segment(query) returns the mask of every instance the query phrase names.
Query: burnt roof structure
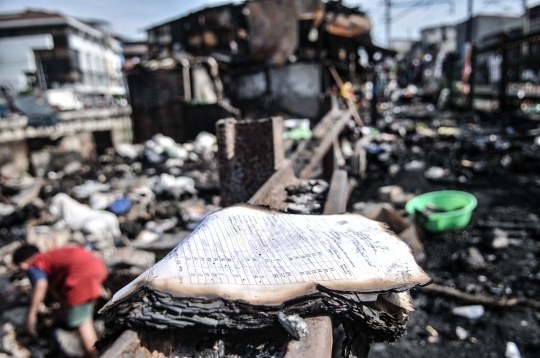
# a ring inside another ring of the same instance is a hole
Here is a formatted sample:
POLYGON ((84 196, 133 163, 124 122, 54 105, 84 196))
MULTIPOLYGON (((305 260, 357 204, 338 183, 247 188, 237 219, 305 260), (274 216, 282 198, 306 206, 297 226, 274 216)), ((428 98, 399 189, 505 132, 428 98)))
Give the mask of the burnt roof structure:
POLYGON ((156 55, 183 50, 197 56, 213 56, 219 61, 227 63, 265 62, 275 65, 282 65, 288 62, 293 55, 297 60, 299 56, 314 60, 333 58, 333 52, 340 53, 338 47, 346 47, 348 52, 363 47, 370 53, 383 50, 372 43, 370 35, 371 22, 365 13, 358 8, 348 7, 340 1, 298 0, 283 2, 272 0, 256 0, 235 4, 229 4, 213 7, 208 7, 173 20, 147 28, 150 52, 156 55))

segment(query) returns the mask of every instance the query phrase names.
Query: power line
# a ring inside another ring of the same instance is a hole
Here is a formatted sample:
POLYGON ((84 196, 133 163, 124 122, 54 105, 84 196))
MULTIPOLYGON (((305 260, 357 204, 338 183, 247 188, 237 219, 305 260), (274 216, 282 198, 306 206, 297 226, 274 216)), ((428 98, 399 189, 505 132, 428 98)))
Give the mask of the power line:
POLYGON ((519 2, 522 4, 523 18, 523 30, 524 34, 527 34, 529 30, 529 13, 528 15, 529 9, 528 0, 484 0, 484 4, 497 7, 513 15, 520 16, 519 14, 513 13, 514 9, 508 6, 503 3, 515 2, 519 2))
POLYGON ((384 0, 385 12, 384 20, 386 27, 386 40, 387 46, 390 46, 391 36, 391 29, 392 21, 401 19, 402 18, 421 7, 430 7, 436 5, 450 5, 450 13, 453 14, 455 10, 455 5, 454 0, 409 0, 397 2, 390 0, 384 0), (392 8, 406 8, 396 15, 392 16, 392 8))

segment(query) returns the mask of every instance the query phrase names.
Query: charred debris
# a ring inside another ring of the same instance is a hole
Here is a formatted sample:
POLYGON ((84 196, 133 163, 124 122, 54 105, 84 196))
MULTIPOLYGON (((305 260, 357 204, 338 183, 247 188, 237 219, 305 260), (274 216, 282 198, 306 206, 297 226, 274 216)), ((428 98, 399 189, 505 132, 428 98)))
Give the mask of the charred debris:
POLYGON ((30 282, 11 265, 11 253, 25 243, 33 243, 45 250, 70 244, 86 246, 103 257, 111 272, 98 306, 103 306, 112 296, 166 256, 211 214, 234 203, 245 202, 289 214, 338 214, 349 211, 383 223, 410 247, 415 260, 435 283, 411 291, 413 308, 390 294, 331 290, 319 284, 316 291, 270 307, 221 298, 181 297, 142 285, 104 315, 96 314, 96 330, 103 334, 99 344, 105 357, 133 354, 164 357, 179 354, 207 357, 291 357, 303 354, 384 357, 482 356, 493 357, 534 357, 540 346, 538 235, 540 231, 539 188, 540 131, 536 122, 441 109, 412 97, 405 103, 379 102, 372 118, 360 108, 364 127, 355 122, 345 101, 332 95, 336 82, 332 67, 340 79, 359 85, 369 80, 372 72, 358 63, 359 48, 372 58, 375 53, 392 54, 370 42, 370 20, 363 12, 336 1, 281 1, 261 0, 208 8, 148 29, 150 59, 131 68, 127 77, 131 98, 134 144, 117 143, 105 149, 88 132, 60 138, 31 151, 29 169, 3 165, 0 201, 1 354, 24 357, 80 357, 76 335, 55 322, 55 301, 47 300, 40 313, 38 341, 24 333, 30 282), (443 189, 463 190, 475 195, 479 203, 468 226, 455 232, 429 233, 404 211, 404 205, 418 194, 443 189), (63 208, 74 208, 77 218, 62 217, 63 208), (108 223, 104 230, 98 230, 89 218, 108 223), (296 118, 308 119, 307 127, 296 118), (181 321, 183 335, 176 333, 181 321))
POLYGON ((206 8, 188 15, 147 29, 150 59, 135 66, 127 75, 132 100, 135 140, 142 141, 157 133, 166 130, 173 139, 180 142, 193 137, 192 131, 210 130, 218 119, 230 117, 258 119, 276 115, 286 118, 305 118, 316 121, 323 117, 331 107, 330 96, 334 81, 327 67, 333 66, 344 80, 360 85, 369 79, 370 71, 359 63, 359 50, 363 50, 370 59, 376 53, 393 54, 393 52, 374 45, 370 39, 371 20, 360 9, 347 7, 338 1, 301 0, 284 2, 264 0, 206 8), (153 113, 161 114, 157 119, 153 113))

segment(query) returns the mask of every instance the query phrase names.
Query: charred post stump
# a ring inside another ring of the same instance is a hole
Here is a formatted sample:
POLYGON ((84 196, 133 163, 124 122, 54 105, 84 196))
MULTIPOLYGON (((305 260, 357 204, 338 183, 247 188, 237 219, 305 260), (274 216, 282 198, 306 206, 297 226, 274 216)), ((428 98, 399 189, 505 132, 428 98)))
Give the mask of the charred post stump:
POLYGON ((283 120, 279 116, 267 119, 238 121, 231 118, 221 120, 216 123, 216 129, 219 152, 218 157, 220 168, 220 176, 222 199, 222 206, 226 207, 236 203, 247 202, 275 172, 281 164, 284 158, 284 154, 282 138, 283 128, 283 120))

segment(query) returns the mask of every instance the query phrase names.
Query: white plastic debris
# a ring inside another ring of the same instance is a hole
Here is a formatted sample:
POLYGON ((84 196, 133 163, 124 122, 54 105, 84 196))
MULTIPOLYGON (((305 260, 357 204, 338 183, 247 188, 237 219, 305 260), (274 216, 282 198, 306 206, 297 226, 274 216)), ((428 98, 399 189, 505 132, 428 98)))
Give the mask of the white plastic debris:
POLYGON ((104 210, 120 196, 118 195, 98 192, 91 195, 89 201, 89 205, 92 209, 99 210, 104 210))
POLYGON ((455 331, 457 336, 460 340, 464 340, 468 338, 469 336, 468 332, 463 328, 459 326, 457 326, 455 331))
POLYGON ((107 184, 100 183, 92 181, 86 181, 85 184, 80 185, 72 188, 73 194, 78 198, 88 198, 93 194, 99 192, 107 192, 111 187, 107 184))
POLYGON ((142 230, 137 236, 136 238, 132 243, 134 247, 143 246, 153 242, 160 238, 160 235, 153 231, 147 230, 142 230))
POLYGON ((161 134, 157 134, 152 137, 153 144, 154 143, 159 146, 165 150, 174 146, 176 146, 176 142, 171 138, 163 135, 161 134))
POLYGON ((440 167, 431 167, 427 170, 426 170, 424 174, 427 179, 438 179, 442 178, 447 175, 448 175, 448 172, 444 169, 440 167))
POLYGON ((136 146, 128 143, 120 143, 114 146, 115 149, 117 154, 125 158, 134 159, 138 157, 139 153, 139 151, 136 146))
POLYGON ((167 156, 173 159, 177 159, 181 161, 185 161, 188 157, 189 155, 188 151, 182 146, 180 145, 176 145, 166 149, 166 152, 167 156))
POLYGON ((165 166, 168 168, 173 168, 175 167, 180 168, 184 166, 184 160, 175 158, 170 158, 172 159, 168 159, 165 163, 165 166))
POLYGON ((150 221, 145 224, 145 229, 150 230, 160 235, 164 232, 168 231, 174 228, 176 225, 178 221, 176 218, 171 218, 162 221, 159 223, 154 222, 156 221, 150 221))
POLYGON ((0 216, 8 216, 14 212, 15 211, 15 207, 12 205, 8 205, 1 203, 0 204, 0 216))
POLYGON ((404 169, 407 171, 417 171, 424 170, 425 166, 425 162, 416 160, 412 160, 414 161, 409 162, 404 165, 404 169))
POLYGON ((67 331, 60 328, 56 328, 54 332, 55 338, 63 353, 70 357, 81 357, 85 354, 78 334, 76 331, 67 331))
POLYGON ((121 235, 118 219, 113 213, 101 210, 95 210, 86 205, 81 204, 74 200, 64 193, 60 193, 53 197, 49 210, 52 215, 60 218, 60 223, 74 231, 79 230, 86 234, 88 242, 94 243, 96 248, 100 250, 106 250, 114 247, 114 238, 121 235))
POLYGON ((205 154, 213 152, 214 145, 216 145, 217 141, 215 136, 207 132, 202 131, 204 132, 199 133, 193 143, 194 149, 194 151, 201 154, 205 154))
POLYGON ((521 358, 521 355, 517 346, 514 342, 507 342, 507 346, 505 354, 505 358, 521 358))
POLYGON ((430 335, 428 338, 428 342, 431 343, 437 343, 441 340, 440 339, 438 332, 432 327, 428 325, 427 327, 426 325, 426 330, 430 335))
POLYGON ((493 232, 494 237, 495 237, 492 243, 492 247, 495 249, 503 249, 507 248, 510 244, 510 241, 508 237, 508 233, 503 230, 496 228, 493 232))
POLYGON ((278 312, 278 318, 280 323, 291 336, 297 340, 303 339, 308 332, 309 332, 309 328, 307 324, 304 319, 302 319, 298 314, 292 315, 286 315, 282 312, 278 312))
POLYGON ((149 179, 153 185, 154 192, 159 195, 166 191, 176 197, 181 195, 184 193, 195 194, 198 192, 195 188, 195 181, 191 178, 183 176, 175 177, 169 174, 164 173, 157 177, 153 177, 149 179))
POLYGON ((155 264, 155 259, 156 255, 154 253, 142 250, 135 249, 130 247, 124 247, 118 249, 115 255, 106 260, 106 263, 110 265, 117 265, 122 264, 127 265, 145 270, 149 268, 155 264))
POLYGON ((4 323, 0 329, 0 335, 2 338, 2 347, 4 351, 9 355, 6 356, 19 357, 31 357, 31 352, 20 344, 17 340, 17 333, 14 326, 10 323, 4 323))
POLYGON ((145 205, 147 205, 154 200, 155 196, 154 192, 152 190, 149 186, 145 185, 132 189, 130 193, 128 193, 127 197, 133 201, 145 205))
POLYGON ((462 306, 453 308, 452 313, 459 316, 474 320, 480 318, 485 312, 484 307, 480 305, 473 305, 469 306, 462 306))

